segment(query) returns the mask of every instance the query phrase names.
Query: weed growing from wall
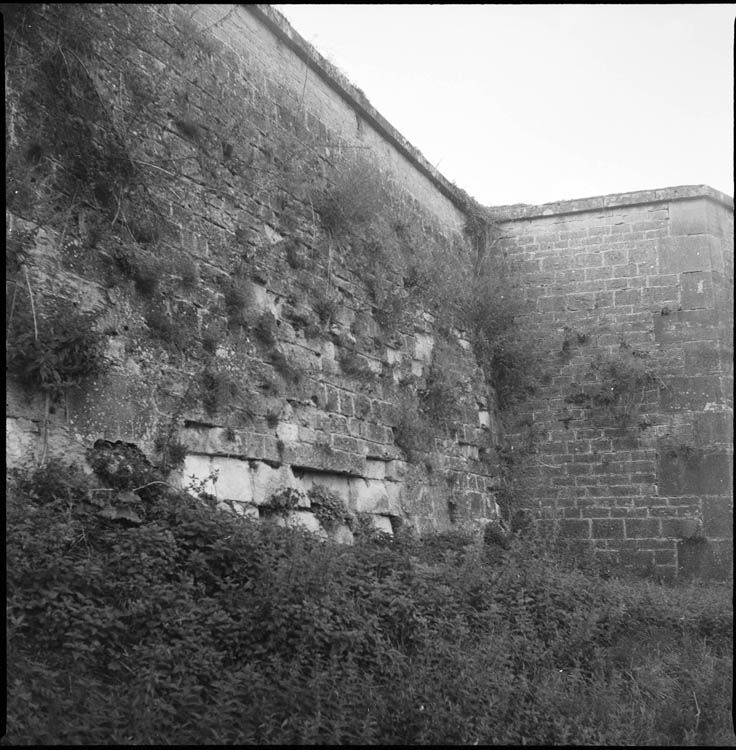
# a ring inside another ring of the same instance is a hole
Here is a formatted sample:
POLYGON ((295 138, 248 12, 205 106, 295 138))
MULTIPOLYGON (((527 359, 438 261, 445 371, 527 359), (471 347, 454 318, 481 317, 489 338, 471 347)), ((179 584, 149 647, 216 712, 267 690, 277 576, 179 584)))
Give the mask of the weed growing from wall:
POLYGON ((663 384, 650 360, 647 352, 631 348, 623 339, 617 353, 598 355, 585 374, 583 383, 574 387, 573 392, 565 398, 567 403, 585 407, 593 418, 610 421, 620 426, 629 426, 640 413, 643 407, 654 398, 663 384))
POLYGON ((251 325, 255 316, 254 308, 249 283, 247 280, 241 277, 235 277, 229 281, 225 287, 224 292, 224 299, 227 317, 231 328, 243 327, 247 328, 251 325))
POLYGON ((535 343, 517 323, 525 311, 525 305, 521 291, 521 280, 510 262, 501 255, 489 249, 483 257, 477 259, 475 272, 465 306, 465 315, 476 357, 483 369, 487 380, 495 390, 498 404, 501 409, 507 409, 532 391, 539 368, 535 343))
POLYGON ((342 348, 339 355, 339 360, 340 366, 344 374, 361 380, 368 381, 375 379, 376 375, 366 362, 365 358, 360 356, 355 350, 348 348, 342 348))
POLYGON ((368 224, 386 209, 388 198, 386 188, 386 181, 372 164, 362 159, 342 164, 333 181, 329 186, 314 194, 312 201, 324 230, 333 235, 348 234, 355 232, 360 226, 368 224))
POLYGON ((352 529, 355 521, 354 515, 348 510, 340 496, 321 485, 315 485, 307 491, 311 510, 324 529, 329 532, 333 530, 339 525, 346 525, 352 529))
POLYGON ((337 163, 335 182, 324 194, 330 198, 322 203, 323 226, 329 233, 339 234, 352 250, 357 264, 364 269, 364 280, 376 304, 375 318, 385 330, 394 329, 403 323, 408 309, 425 310, 436 316, 438 329, 448 330, 453 327, 468 331, 474 346, 474 352, 488 382, 494 387, 499 405, 508 408, 533 390, 538 358, 533 341, 519 328, 519 320, 525 311, 520 278, 510 261, 499 253, 497 245, 500 234, 487 212, 468 197, 464 208, 467 217, 464 236, 444 237, 419 223, 419 217, 411 214, 399 193, 376 168, 364 161, 337 163), (395 273, 406 294, 397 293, 395 273))
POLYGON ((462 386, 458 379, 453 372, 452 364, 454 348, 450 342, 439 337, 433 350, 432 362, 427 373, 424 387, 419 389, 418 394, 421 410, 434 424, 447 426, 459 417, 460 405, 462 397, 462 386))
POLYGON ((83 312, 69 300, 61 299, 47 300, 42 308, 36 309, 31 296, 18 301, 20 295, 14 295, 10 302, 6 332, 6 362, 9 374, 27 385, 54 392, 81 384, 84 380, 101 375, 109 365, 105 352, 105 338, 97 329, 97 314, 90 312, 83 312))
POLYGON ((407 456, 408 460, 413 463, 421 461, 421 454, 431 451, 434 445, 434 437, 436 433, 436 428, 427 416, 422 412, 420 400, 416 394, 408 390, 400 394, 397 399, 397 416, 396 423, 393 428, 394 442, 407 456))
POLYGON ((60 227, 82 206, 90 207, 114 223, 127 224, 134 236, 136 226, 160 227, 167 222, 159 211, 155 222, 138 220, 134 205, 146 206, 145 213, 155 204, 150 195, 140 196, 139 176, 134 162, 94 78, 89 74, 90 62, 93 58, 97 19, 76 4, 61 6, 33 6, 13 31, 6 64, 11 80, 21 82, 9 92, 9 100, 22 111, 30 126, 11 138, 10 207, 15 213, 60 227), (54 32, 47 33, 50 24, 54 32))
POLYGON ((239 381, 231 372, 217 368, 216 364, 211 364, 200 373, 200 395, 202 404, 207 414, 214 416, 220 412, 229 405, 240 401, 243 394, 239 381))
POLYGON ((187 446, 180 441, 173 435, 158 436, 154 443, 154 450, 161 455, 161 459, 160 467, 165 476, 169 471, 179 468, 183 466, 187 453, 187 446))
POLYGON ((261 343, 267 346, 273 346, 276 342, 276 336, 278 332, 278 326, 275 316, 269 311, 264 311, 257 319, 253 327, 253 332, 257 340, 261 343))
POLYGON ((259 506, 259 512, 267 516, 272 515, 277 515, 281 517, 286 517, 292 512, 301 507, 308 507, 309 503, 307 494, 301 490, 289 487, 282 487, 270 495, 266 502, 259 506))

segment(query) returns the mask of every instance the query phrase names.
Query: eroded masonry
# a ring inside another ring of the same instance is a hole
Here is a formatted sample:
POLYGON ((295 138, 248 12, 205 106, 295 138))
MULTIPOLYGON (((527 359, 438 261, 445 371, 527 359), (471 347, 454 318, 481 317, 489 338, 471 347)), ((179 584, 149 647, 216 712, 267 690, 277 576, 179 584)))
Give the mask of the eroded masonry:
MULTIPOLYGON (((6 18, 7 287, 8 379, 6 454, 10 465, 57 456, 85 461, 96 446, 135 446, 185 488, 209 492, 238 512, 262 516, 286 502, 289 521, 326 533, 311 501, 325 492, 388 533, 404 522, 421 531, 504 519, 514 526, 535 518, 556 533, 589 543, 613 563, 668 573, 729 571, 731 546, 733 215, 731 198, 699 185, 535 206, 482 208, 428 164, 349 82, 267 5, 50 5, 6 18)), ((340 522, 329 533, 349 542, 350 525, 340 522)))

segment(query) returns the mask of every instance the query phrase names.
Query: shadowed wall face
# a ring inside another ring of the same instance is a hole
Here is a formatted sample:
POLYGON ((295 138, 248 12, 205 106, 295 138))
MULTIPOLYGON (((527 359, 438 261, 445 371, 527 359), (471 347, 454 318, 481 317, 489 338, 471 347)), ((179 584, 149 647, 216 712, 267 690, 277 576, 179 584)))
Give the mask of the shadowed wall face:
POLYGON ((518 414, 515 441, 521 447, 533 425, 535 452, 522 458, 515 474, 517 490, 539 517, 555 521, 563 535, 592 541, 603 557, 644 569, 659 569, 663 574, 708 572, 727 575, 731 568, 732 496, 733 216, 731 199, 707 187, 691 186, 542 205, 497 208, 506 237, 506 249, 524 268, 529 284, 525 325, 535 330, 537 340, 547 342, 539 356, 547 363, 536 394, 518 414))
POLYGON ((401 517, 421 529, 496 517, 494 492, 499 480, 495 446, 498 429, 494 405, 463 331, 439 324, 417 294, 417 258, 428 252, 465 263, 468 254, 461 192, 435 171, 333 66, 312 49, 269 6, 54 4, 20 9, 6 26, 9 270, 6 294, 12 319, 12 363, 7 416, 7 454, 11 465, 43 453, 81 459, 97 439, 134 443, 160 462, 246 513, 255 514, 283 486, 307 491, 318 483, 337 493, 351 510, 370 514, 378 527, 389 532, 401 517), (84 346, 103 346, 106 368, 67 367, 60 355, 84 346), (448 392, 452 408, 429 413, 433 394, 448 392), (74 328, 89 330, 84 343, 74 339, 74 328))

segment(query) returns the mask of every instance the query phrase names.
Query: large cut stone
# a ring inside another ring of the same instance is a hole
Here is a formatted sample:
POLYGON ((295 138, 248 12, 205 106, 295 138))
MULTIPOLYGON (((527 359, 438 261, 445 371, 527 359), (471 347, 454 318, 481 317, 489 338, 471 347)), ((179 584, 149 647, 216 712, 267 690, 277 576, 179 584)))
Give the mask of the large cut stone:
POLYGON ((364 512, 400 515, 399 493, 400 487, 398 483, 380 480, 373 480, 357 478, 350 480, 350 506, 358 512, 364 512))
POLYGON ((291 512, 287 517, 276 517, 276 524, 292 528, 301 528, 316 534, 322 538, 327 539, 327 532, 323 529, 314 514, 310 512, 298 510, 291 512))

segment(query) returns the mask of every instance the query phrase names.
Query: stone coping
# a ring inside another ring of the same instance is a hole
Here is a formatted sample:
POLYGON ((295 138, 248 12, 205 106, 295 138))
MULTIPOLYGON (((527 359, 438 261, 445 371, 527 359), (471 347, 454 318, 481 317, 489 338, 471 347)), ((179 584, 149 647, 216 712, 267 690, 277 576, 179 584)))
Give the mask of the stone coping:
POLYGON ((503 222, 520 219, 569 214, 590 211, 596 211, 633 205, 648 204, 700 198, 704 197, 733 210, 733 199, 725 194, 706 185, 688 185, 666 188, 611 194, 587 198, 566 200, 537 205, 519 204, 487 207, 496 220, 503 222))
POLYGON ((436 168, 373 107, 362 90, 352 84, 340 70, 325 58, 292 27, 283 15, 267 4, 241 5, 265 25, 324 81, 344 99, 379 133, 388 141, 423 174, 435 185, 440 192, 461 210, 465 209, 471 199, 466 192, 459 188, 438 172, 436 168))
MULTIPOLYGON (((241 4, 244 8, 270 29, 272 33, 337 93, 421 173, 431 181, 442 194, 465 214, 473 200, 465 191, 447 179, 405 138, 372 105, 362 90, 357 87, 334 65, 324 57, 291 26, 284 16, 268 4, 241 4)), ((683 186, 612 194, 587 198, 566 200, 539 205, 519 204, 487 207, 493 218, 500 221, 592 211, 630 205, 665 202, 703 197, 704 196, 733 210, 733 198, 706 185, 687 185, 683 186)))

